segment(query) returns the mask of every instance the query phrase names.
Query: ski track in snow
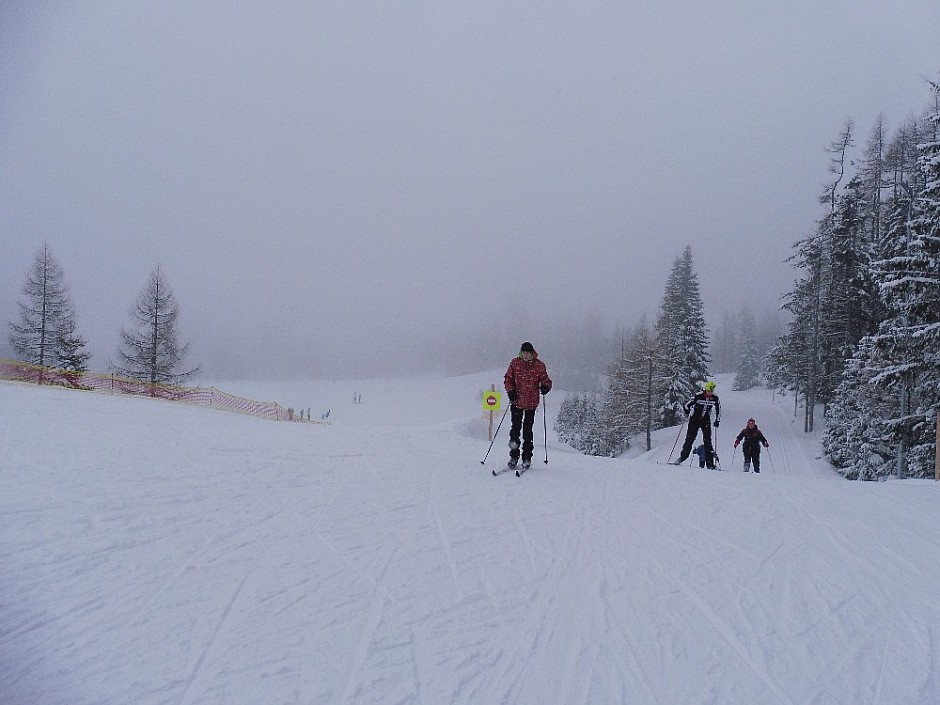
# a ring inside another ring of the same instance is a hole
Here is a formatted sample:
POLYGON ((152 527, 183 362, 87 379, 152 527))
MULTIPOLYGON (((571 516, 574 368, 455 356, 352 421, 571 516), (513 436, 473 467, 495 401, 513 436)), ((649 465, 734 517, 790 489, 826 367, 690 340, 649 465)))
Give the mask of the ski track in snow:
MULTIPOLYGON (((722 394, 723 422, 717 441, 724 472, 663 466, 678 429, 660 431, 653 451, 619 459, 586 458, 550 442, 551 463, 516 478, 508 473, 495 478, 477 461, 487 446, 485 423, 458 406, 477 404, 481 379, 428 383, 441 403, 423 411, 434 420, 395 418, 389 407, 335 406, 333 427, 276 423, 154 402, 0 383, 0 482, 0 562, 0 703, 61 704, 453 703, 850 704, 935 703, 940 697, 937 639, 940 615, 929 588, 940 583, 940 549, 930 537, 940 493, 932 482, 861 484, 842 481, 819 457, 818 434, 805 435, 789 407, 764 390, 722 394), (760 475, 744 474, 730 443, 749 415, 755 417, 771 444, 760 475)), ((409 380, 386 392, 383 398, 400 399, 424 382, 409 380)), ((504 462, 505 448, 498 439, 490 463, 504 462)), ((358 382, 365 401, 378 395, 358 382)))

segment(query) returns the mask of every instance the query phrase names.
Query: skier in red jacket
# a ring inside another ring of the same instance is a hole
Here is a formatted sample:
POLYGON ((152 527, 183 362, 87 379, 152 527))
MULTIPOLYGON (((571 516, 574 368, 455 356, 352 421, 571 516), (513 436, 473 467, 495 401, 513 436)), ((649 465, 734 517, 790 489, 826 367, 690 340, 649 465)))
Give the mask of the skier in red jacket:
POLYGON ((504 377, 504 385, 511 404, 510 454, 509 467, 515 468, 520 458, 520 431, 522 440, 521 457, 523 469, 530 467, 534 447, 533 428, 536 410, 540 402, 540 395, 547 395, 552 387, 552 381, 548 376, 546 367, 529 341, 521 345, 520 354, 511 361, 504 377))

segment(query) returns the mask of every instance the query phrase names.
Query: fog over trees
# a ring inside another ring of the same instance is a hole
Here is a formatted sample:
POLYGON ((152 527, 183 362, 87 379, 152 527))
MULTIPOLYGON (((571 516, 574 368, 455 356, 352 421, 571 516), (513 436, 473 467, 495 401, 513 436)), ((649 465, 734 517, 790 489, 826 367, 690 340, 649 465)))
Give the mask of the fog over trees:
POLYGON ((573 4, 419 5, 282 2, 277 12, 257 2, 218 7, 173 0, 126 9, 111 0, 89 0, 66 10, 48 3, 0 3, 0 319, 0 355, 39 365, 128 375, 154 382, 448 375, 503 368, 524 340, 533 342, 561 390, 582 394, 595 421, 592 452, 615 453, 655 426, 680 421, 679 405, 708 375, 733 375, 738 389, 760 383, 786 392, 806 432, 825 433, 825 452, 848 478, 926 473, 936 406, 936 95, 940 2, 868 0, 756 4, 748 11, 699 3, 606 3, 589 12, 573 4))
POLYGON ((935 460, 937 417, 940 406, 940 85, 933 83, 934 104, 923 117, 911 120, 890 137, 881 118, 877 121, 861 154, 855 155, 854 123, 849 119, 830 147, 829 180, 818 197, 824 211, 813 234, 797 242, 790 262, 800 275, 782 307, 790 316, 787 330, 773 341, 768 328, 759 326, 747 306, 735 315, 724 312, 714 346, 722 363, 709 365, 708 344, 699 315, 697 278, 691 267, 677 262, 667 285, 654 339, 640 326, 611 366, 605 395, 579 395, 569 400, 558 420, 560 433, 586 452, 605 456, 619 453, 642 428, 641 416, 630 407, 642 407, 643 389, 657 389, 666 403, 652 426, 669 426, 682 421, 674 405, 690 397, 697 383, 716 370, 728 371, 734 362, 734 389, 745 390, 762 383, 792 393, 806 432, 813 432, 818 421, 825 423, 823 451, 846 478, 871 480, 886 477, 933 477, 935 460), (639 360, 646 359, 649 371, 644 381, 636 376, 639 360), (671 343, 683 331, 686 336, 678 356, 671 343), (652 351, 643 359, 636 349, 652 351), (682 321, 671 329, 670 320, 682 321))

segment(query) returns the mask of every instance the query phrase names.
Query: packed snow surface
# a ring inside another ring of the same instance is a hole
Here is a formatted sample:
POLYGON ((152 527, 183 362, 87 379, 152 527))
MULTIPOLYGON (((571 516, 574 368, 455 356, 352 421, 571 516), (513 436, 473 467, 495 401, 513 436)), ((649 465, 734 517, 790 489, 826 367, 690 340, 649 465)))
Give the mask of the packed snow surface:
POLYGON ((489 474, 507 460, 508 418, 485 465, 480 464, 489 444, 480 393, 503 376, 498 371, 460 378, 279 383, 216 382, 225 391, 329 416, 330 425, 275 422, 167 402, 0 382, 0 703, 29 705, 286 704, 336 703, 509 704, 931 704, 940 703, 940 486, 932 481, 847 482, 820 459, 818 438, 804 434, 791 402, 766 390, 732 393, 728 379, 718 386, 723 411, 718 443, 724 472, 666 466, 678 429, 659 431, 649 454, 634 449, 618 460, 581 456, 555 441, 550 425, 564 392, 549 394, 547 457, 538 412, 534 469, 522 477, 489 474), (761 475, 745 474, 730 441, 753 415, 771 443, 761 475))

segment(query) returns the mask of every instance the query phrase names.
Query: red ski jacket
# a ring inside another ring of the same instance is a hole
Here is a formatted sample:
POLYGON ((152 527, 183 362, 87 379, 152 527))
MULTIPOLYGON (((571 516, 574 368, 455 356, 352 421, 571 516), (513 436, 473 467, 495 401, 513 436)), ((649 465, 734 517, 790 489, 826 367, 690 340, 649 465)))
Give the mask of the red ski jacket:
POLYGON ((552 381, 548 376, 546 367, 535 352, 532 359, 528 362, 520 356, 513 359, 510 363, 504 378, 504 385, 507 392, 516 392, 516 398, 513 404, 516 408, 531 410, 537 409, 539 405, 541 390, 550 391, 552 387, 552 381))

